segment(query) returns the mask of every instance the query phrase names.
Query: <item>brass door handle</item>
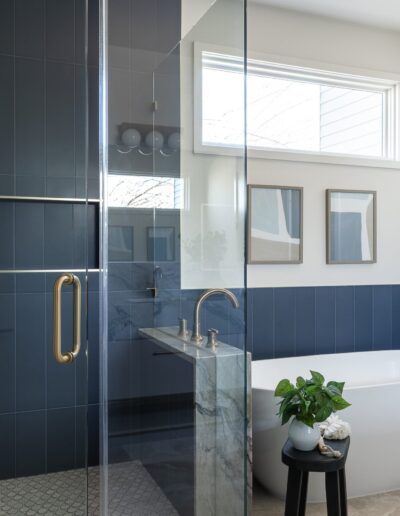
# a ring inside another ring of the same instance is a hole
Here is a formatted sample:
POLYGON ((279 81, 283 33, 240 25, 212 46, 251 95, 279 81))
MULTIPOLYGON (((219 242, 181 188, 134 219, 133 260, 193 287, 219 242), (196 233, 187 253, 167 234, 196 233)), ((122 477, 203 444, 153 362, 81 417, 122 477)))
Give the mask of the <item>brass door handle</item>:
POLYGON ((81 345, 81 284, 78 277, 71 273, 64 273, 56 279, 54 284, 53 295, 53 352, 55 360, 60 364, 70 364, 75 360, 79 353, 81 345), (64 284, 69 285, 73 285, 73 322, 74 326, 72 351, 62 352, 62 289, 64 284))

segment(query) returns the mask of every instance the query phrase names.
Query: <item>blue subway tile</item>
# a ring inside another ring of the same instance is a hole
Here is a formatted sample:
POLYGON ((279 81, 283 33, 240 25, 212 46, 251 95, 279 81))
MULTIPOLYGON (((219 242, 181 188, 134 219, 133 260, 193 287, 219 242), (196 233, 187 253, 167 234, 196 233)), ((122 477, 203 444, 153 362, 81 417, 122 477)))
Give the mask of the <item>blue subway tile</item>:
MULTIPOLYGON (((0 184, 0 195, 9 195, 13 193, 10 183, 3 178, 7 177, 12 178, 14 171, 14 103, 14 85, 13 81, 14 73, 14 65, 12 57, 0 56, 0 111, 1 115, 0 120, 0 154, 1 158, 0 169, 0 174, 9 176, 2 176, 3 179, 0 184)), ((2 8, 2 3, 0 3, 0 27, 2 24, 1 14, 2 8)), ((2 37, 0 28, 0 47, 2 37)))
POLYGON ((274 290, 270 288, 252 289, 252 312, 248 314, 248 324, 252 326, 252 347, 253 359, 257 360, 270 358, 274 358, 274 290))
POLYGON ((33 196, 42 197, 46 195, 45 177, 21 175, 16 175, 16 182, 15 191, 16 195, 21 196, 33 196))
POLYGON ((17 269, 39 269, 43 267, 44 263, 44 206, 40 203, 16 203, 15 208, 16 217, 15 226, 15 265, 17 269))
POLYGON ((316 354, 316 312, 315 297, 316 295, 315 288, 298 288, 296 291, 296 356, 316 354))
MULTIPOLYGON (((255 289, 251 289, 247 289, 246 318, 246 328, 247 330, 245 335, 246 337, 246 350, 253 354, 253 303, 254 293, 255 289)), ((254 354, 253 356, 252 358, 254 358, 254 354)))
POLYGON ((16 476, 26 476, 46 473, 46 445, 45 441, 46 431, 46 411, 42 410, 41 411, 23 412, 16 415, 16 476))
POLYGON ((75 178, 75 119, 74 100, 75 102, 74 66, 70 64, 51 62, 47 62, 46 70, 46 164, 47 176, 52 177, 75 178))
POLYGON ((12 174, 1 174, 0 172, 0 195, 13 195, 15 194, 14 181, 14 175, 12 174))
POLYGON ((373 286, 373 350, 384 349, 392 349, 392 287, 388 285, 382 286, 373 286))
POLYGON ((1 458, 0 465, 0 479, 9 479, 15 477, 15 414, 6 414, 4 415, 0 415, 0 454, 1 458))
POLYGON ((73 62, 75 57, 75 34, 74 32, 75 2, 70 0, 52 0, 46 3, 45 31, 46 37, 46 57, 51 60, 73 62))
POLYGON ((14 216, 14 203, 8 202, 2 202, 0 205, 0 232, 2 239, 2 243, 0 247, 0 269, 14 269, 14 243, 15 239, 14 216))
MULTIPOLYGON (((55 472, 65 470, 73 469, 75 464, 75 408, 67 408, 52 410, 48 410, 46 419, 47 429, 47 472, 55 472)), ((81 430, 86 431, 83 427, 81 430)))
POLYGON ((274 304, 275 311, 274 318, 274 331, 275 329, 274 341, 275 357, 289 357, 295 355, 295 321, 296 303, 295 288, 279 288, 274 290, 275 301, 274 304))
POLYGON ((23 411, 40 409, 45 408, 45 385, 46 381, 45 356, 45 294, 18 294, 16 302, 16 407, 17 411, 23 411))
POLYGON ((336 353, 349 352, 353 352, 355 349, 355 325, 354 302, 354 287, 350 286, 344 287, 336 287, 336 301, 335 305, 336 315, 336 345, 335 349, 336 353))
POLYGON ((335 352, 335 287, 318 287, 316 290, 316 354, 326 354, 335 352))
POLYGON ((45 282, 45 273, 37 273, 33 274, 29 273, 20 273, 16 275, 16 293, 44 293, 46 285, 45 282))
POLYGON ((13 54, 14 52, 14 0, 3 0, 0 3, 0 52, 6 54, 13 54))
POLYGON ((15 412, 15 296, 12 294, 0 294, 0 354, 1 358, 0 363, 0 377, 1 381, 0 396, 0 413, 15 412))
POLYGON ((395 349, 400 349, 400 285, 393 285, 392 290, 392 347, 395 349))
MULTIPOLYGON (((45 220, 44 227, 45 231, 44 248, 44 262, 45 268, 52 269, 73 268, 73 253, 74 231, 73 206, 71 204, 53 203, 45 206, 45 220)), ((81 227, 82 231, 85 228, 81 227)))
MULTIPOLYGON (((15 156, 16 174, 23 176, 40 176, 44 177, 45 173, 44 145, 45 139, 45 123, 44 116, 45 110, 44 63, 36 60, 16 58, 15 106, 15 122, 16 126, 15 137, 15 156)), ((33 21, 30 21, 29 26, 35 25, 33 21)), ((25 3, 30 3, 30 0, 25 3)))
POLYGON ((44 0, 15 0, 15 50, 17 55, 27 57, 42 58, 44 53, 44 10, 45 12, 44 0))
POLYGON ((373 302, 372 304, 373 296, 373 287, 369 286, 357 286, 355 289, 355 351, 367 351, 372 350, 373 346, 373 302))

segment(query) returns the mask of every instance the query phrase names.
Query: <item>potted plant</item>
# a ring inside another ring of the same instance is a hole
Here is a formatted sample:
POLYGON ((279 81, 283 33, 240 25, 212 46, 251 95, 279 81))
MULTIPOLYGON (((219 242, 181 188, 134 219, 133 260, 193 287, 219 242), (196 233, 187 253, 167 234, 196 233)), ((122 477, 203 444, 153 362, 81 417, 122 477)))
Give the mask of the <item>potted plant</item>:
POLYGON ((293 418, 289 427, 289 437, 296 449, 304 451, 309 451, 314 449, 318 443, 320 438, 320 432, 317 423, 323 422, 334 412, 344 409, 351 405, 342 397, 344 382, 329 381, 325 386, 325 379, 322 374, 315 371, 311 371, 311 379, 306 380, 300 376, 296 379, 296 385, 294 385, 287 379, 282 379, 278 384, 275 390, 275 396, 283 399, 279 403, 279 410, 278 414, 283 425, 293 418))

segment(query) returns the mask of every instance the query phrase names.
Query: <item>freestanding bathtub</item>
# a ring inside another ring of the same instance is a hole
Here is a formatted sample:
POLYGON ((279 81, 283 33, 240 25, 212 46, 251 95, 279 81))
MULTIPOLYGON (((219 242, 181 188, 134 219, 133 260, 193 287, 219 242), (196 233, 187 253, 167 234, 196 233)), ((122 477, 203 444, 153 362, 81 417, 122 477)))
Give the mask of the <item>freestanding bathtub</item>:
MULTIPOLYGON (((287 378, 294 382, 297 376, 310 377, 309 370, 315 370, 322 373, 327 380, 346 381, 343 397, 353 405, 337 415, 349 422, 352 428, 351 444, 346 466, 348 497, 354 497, 400 489, 400 350, 325 355, 254 361, 252 365, 254 464, 254 474, 264 487, 277 497, 284 498, 286 490, 287 468, 281 462, 281 449, 287 437, 287 425, 282 427, 276 415, 277 410, 274 389, 280 379, 287 378)), ((324 475, 311 473, 308 494, 308 501, 316 502, 325 500, 324 475)))

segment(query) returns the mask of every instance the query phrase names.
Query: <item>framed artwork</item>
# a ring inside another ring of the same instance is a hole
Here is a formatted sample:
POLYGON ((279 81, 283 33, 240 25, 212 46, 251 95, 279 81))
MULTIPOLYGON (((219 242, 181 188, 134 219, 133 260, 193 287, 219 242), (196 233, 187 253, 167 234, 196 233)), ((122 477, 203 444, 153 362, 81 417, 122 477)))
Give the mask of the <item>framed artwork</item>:
POLYGON ((175 261, 175 226, 166 226, 164 227, 147 227, 147 261, 175 261))
POLYGON ((251 185, 248 188, 248 205, 249 209, 248 226, 248 264, 297 264, 302 263, 303 257, 303 189, 299 187, 251 185))
POLYGON ((376 263, 377 257, 376 212, 376 191, 338 190, 328 189, 326 193, 327 197, 326 205, 327 209, 326 220, 327 229, 326 234, 326 250, 327 256, 326 260, 328 264, 359 264, 376 263))

